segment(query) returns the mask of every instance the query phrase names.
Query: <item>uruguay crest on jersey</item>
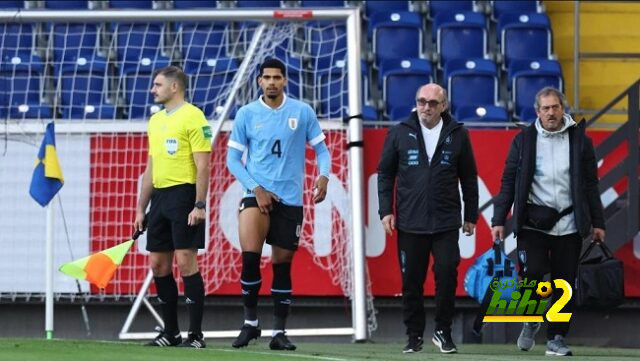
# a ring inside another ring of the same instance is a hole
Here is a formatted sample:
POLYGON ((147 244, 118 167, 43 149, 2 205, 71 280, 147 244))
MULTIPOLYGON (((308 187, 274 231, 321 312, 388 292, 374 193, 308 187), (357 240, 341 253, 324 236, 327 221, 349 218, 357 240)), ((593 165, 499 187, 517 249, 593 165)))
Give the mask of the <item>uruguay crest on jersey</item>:
POLYGON ((296 130, 298 125, 298 119, 294 117, 289 117, 288 120, 288 124, 290 129, 292 130, 296 130))

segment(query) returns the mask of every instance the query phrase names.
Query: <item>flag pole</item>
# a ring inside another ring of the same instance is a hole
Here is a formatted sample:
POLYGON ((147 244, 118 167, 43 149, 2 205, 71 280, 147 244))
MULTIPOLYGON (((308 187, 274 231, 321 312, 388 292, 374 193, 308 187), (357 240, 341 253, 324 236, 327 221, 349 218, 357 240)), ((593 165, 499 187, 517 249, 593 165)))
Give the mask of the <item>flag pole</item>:
POLYGON ((54 219, 53 202, 49 202, 46 208, 46 286, 45 313, 45 333, 46 339, 53 339, 54 323, 54 315, 53 284, 53 255, 54 219))

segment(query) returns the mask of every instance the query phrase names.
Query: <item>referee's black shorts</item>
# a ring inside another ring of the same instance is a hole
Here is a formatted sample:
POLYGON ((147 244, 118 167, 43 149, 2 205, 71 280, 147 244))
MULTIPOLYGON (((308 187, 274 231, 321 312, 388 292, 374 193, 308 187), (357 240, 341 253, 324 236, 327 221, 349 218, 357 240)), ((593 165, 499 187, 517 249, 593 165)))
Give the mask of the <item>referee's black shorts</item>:
MULTIPOLYGON (((303 206, 290 206, 277 202, 273 202, 273 209, 269 213, 270 218, 269 229, 266 239, 266 243, 285 249, 294 251, 298 249, 299 240, 302 228, 303 214, 303 206)), ((241 200, 239 211, 253 207, 258 207, 257 201, 255 197, 246 197, 241 200)))
POLYGON ((194 209, 196 189, 194 184, 183 184, 165 188, 155 188, 152 193, 150 210, 147 216, 147 251, 156 252, 172 251, 176 249, 195 249, 204 248, 205 242, 205 221, 196 226, 187 225, 189 213, 194 209))

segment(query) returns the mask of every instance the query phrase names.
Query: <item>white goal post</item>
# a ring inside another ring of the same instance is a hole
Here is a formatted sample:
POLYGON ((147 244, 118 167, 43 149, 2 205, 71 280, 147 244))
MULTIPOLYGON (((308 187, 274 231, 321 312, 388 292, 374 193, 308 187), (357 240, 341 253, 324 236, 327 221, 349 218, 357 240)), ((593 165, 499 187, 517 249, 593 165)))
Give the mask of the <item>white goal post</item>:
MULTIPOLYGON (((271 29, 279 24, 292 24, 311 21, 343 21, 346 29, 346 60, 343 64, 347 87, 346 94, 338 94, 346 99, 345 110, 342 115, 319 115, 323 129, 339 129, 346 132, 345 141, 348 152, 348 201, 348 256, 349 279, 341 283, 345 295, 351 299, 352 309, 351 327, 319 329, 288 329, 289 335, 352 335, 355 341, 368 340, 371 329, 371 317, 375 318, 366 271, 364 215, 363 149, 362 144, 362 113, 361 62, 361 25, 360 10, 356 8, 289 8, 273 10, 232 9, 162 10, 102 10, 80 11, 70 10, 60 11, 40 10, 18 11, 0 11, 0 22, 25 23, 143 23, 166 22, 236 22, 249 21, 260 22, 251 35, 250 42, 233 77, 233 82, 221 92, 224 102, 217 104, 215 116, 211 117, 210 123, 215 130, 213 143, 222 132, 231 128, 229 119, 239 98, 245 100, 255 96, 255 91, 240 95, 246 82, 251 82, 261 44, 270 41, 269 36, 278 31, 271 29)), ((145 133, 146 123, 114 119, 102 119, 95 121, 77 121, 71 120, 56 121, 57 132, 71 135, 129 133, 145 133)), ((150 273, 139 290, 130 313, 120 333, 122 339, 152 338, 156 334, 130 332, 130 327, 141 305, 145 304, 157 319, 161 321, 146 297, 151 280, 150 273)), ((28 135, 33 144, 34 134, 42 133, 42 118, 36 121, 7 119, 4 132, 17 136, 28 135)), ((204 331, 205 337, 231 337, 237 335, 237 330, 229 331, 204 331)))

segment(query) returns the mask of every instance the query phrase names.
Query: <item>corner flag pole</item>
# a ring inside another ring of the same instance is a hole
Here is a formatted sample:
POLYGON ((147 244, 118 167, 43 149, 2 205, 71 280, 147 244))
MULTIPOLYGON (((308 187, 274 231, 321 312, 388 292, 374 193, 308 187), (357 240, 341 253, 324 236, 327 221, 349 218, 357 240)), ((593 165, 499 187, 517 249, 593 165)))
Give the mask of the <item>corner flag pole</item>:
POLYGON ((45 335, 46 339, 53 339, 54 323, 54 312, 53 305, 54 307, 53 292, 53 255, 54 219, 53 202, 49 202, 46 208, 46 267, 45 265, 46 273, 45 279, 46 285, 45 316, 45 335))

